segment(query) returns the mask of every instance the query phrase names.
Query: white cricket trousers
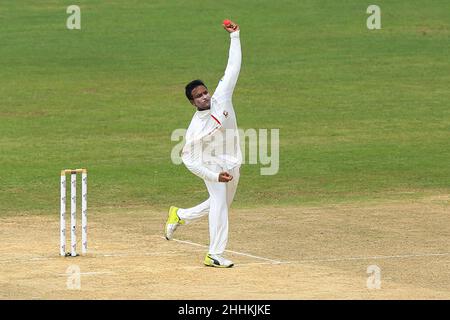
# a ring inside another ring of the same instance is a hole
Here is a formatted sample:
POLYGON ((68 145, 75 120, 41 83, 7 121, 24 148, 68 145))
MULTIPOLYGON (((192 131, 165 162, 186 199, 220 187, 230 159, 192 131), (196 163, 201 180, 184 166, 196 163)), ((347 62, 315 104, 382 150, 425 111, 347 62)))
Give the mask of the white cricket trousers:
POLYGON ((228 239, 228 212, 236 192, 240 174, 240 168, 238 167, 228 171, 233 177, 231 181, 226 183, 222 182, 215 182, 204 180, 209 193, 209 198, 205 201, 194 207, 184 209, 180 208, 177 213, 180 218, 186 221, 187 224, 196 220, 208 214, 209 212, 209 230, 210 238, 209 253, 221 255, 225 250, 228 239))

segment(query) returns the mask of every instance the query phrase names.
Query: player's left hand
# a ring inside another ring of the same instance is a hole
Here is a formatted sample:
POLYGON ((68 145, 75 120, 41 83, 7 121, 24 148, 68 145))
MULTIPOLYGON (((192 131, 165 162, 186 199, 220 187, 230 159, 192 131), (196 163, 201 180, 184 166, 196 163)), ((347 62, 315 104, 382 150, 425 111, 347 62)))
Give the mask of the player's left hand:
POLYGON ((224 183, 231 181, 233 178, 234 177, 227 172, 220 172, 219 177, 219 182, 226 182, 224 183))

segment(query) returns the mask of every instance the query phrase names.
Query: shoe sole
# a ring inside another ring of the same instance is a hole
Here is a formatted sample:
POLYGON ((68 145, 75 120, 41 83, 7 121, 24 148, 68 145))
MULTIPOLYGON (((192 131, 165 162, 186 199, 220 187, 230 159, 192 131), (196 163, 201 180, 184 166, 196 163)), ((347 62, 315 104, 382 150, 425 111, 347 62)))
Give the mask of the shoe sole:
POLYGON ((165 239, 169 241, 173 239, 171 237, 170 239, 167 235, 167 229, 169 224, 168 221, 170 216, 170 212, 173 210, 171 209, 175 207, 171 206, 169 209, 169 212, 168 219, 165 226, 164 233, 165 239))
POLYGON ((166 240, 170 241, 170 240, 167 235, 167 228, 168 224, 166 223, 164 230, 164 236, 166 240))
POLYGON ((233 267, 234 264, 233 263, 227 266, 213 263, 215 262, 218 261, 208 256, 207 258, 211 260, 209 261, 207 263, 205 258, 204 264, 205 266, 219 268, 229 268, 233 267))
POLYGON ((171 239, 170 240, 168 236, 167 235, 167 222, 166 225, 164 229, 164 235, 166 240, 170 241, 171 239))
POLYGON ((204 264, 205 266, 215 268, 230 268, 234 266, 234 264, 232 264, 228 266, 212 265, 208 264, 204 264))

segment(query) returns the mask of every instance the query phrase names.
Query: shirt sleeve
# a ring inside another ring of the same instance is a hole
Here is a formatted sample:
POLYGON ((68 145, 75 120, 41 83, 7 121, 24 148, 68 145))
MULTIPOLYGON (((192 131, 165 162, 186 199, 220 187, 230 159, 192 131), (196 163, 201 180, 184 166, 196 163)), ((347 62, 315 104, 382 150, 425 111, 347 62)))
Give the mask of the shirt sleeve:
POLYGON ((228 61, 226 69, 224 75, 220 81, 213 95, 213 97, 219 102, 226 100, 230 100, 232 96, 235 86, 237 82, 241 66, 242 56, 240 40, 240 30, 230 33, 230 37, 231 41, 230 45, 228 61))
POLYGON ((186 167, 190 171, 195 175, 201 178, 201 179, 215 182, 219 182, 219 173, 213 171, 205 167, 202 163, 200 157, 202 152, 195 152, 199 149, 194 148, 192 144, 188 144, 183 148, 182 155, 182 160, 186 167))

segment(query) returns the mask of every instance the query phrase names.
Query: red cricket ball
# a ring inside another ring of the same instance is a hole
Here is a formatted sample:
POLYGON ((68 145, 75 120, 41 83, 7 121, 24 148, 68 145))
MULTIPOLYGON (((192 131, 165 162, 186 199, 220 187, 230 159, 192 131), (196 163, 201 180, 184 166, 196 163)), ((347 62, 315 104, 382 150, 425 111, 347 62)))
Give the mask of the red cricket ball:
POLYGON ((223 22, 224 25, 228 27, 229 26, 231 25, 231 21, 227 19, 226 18, 223 22))

